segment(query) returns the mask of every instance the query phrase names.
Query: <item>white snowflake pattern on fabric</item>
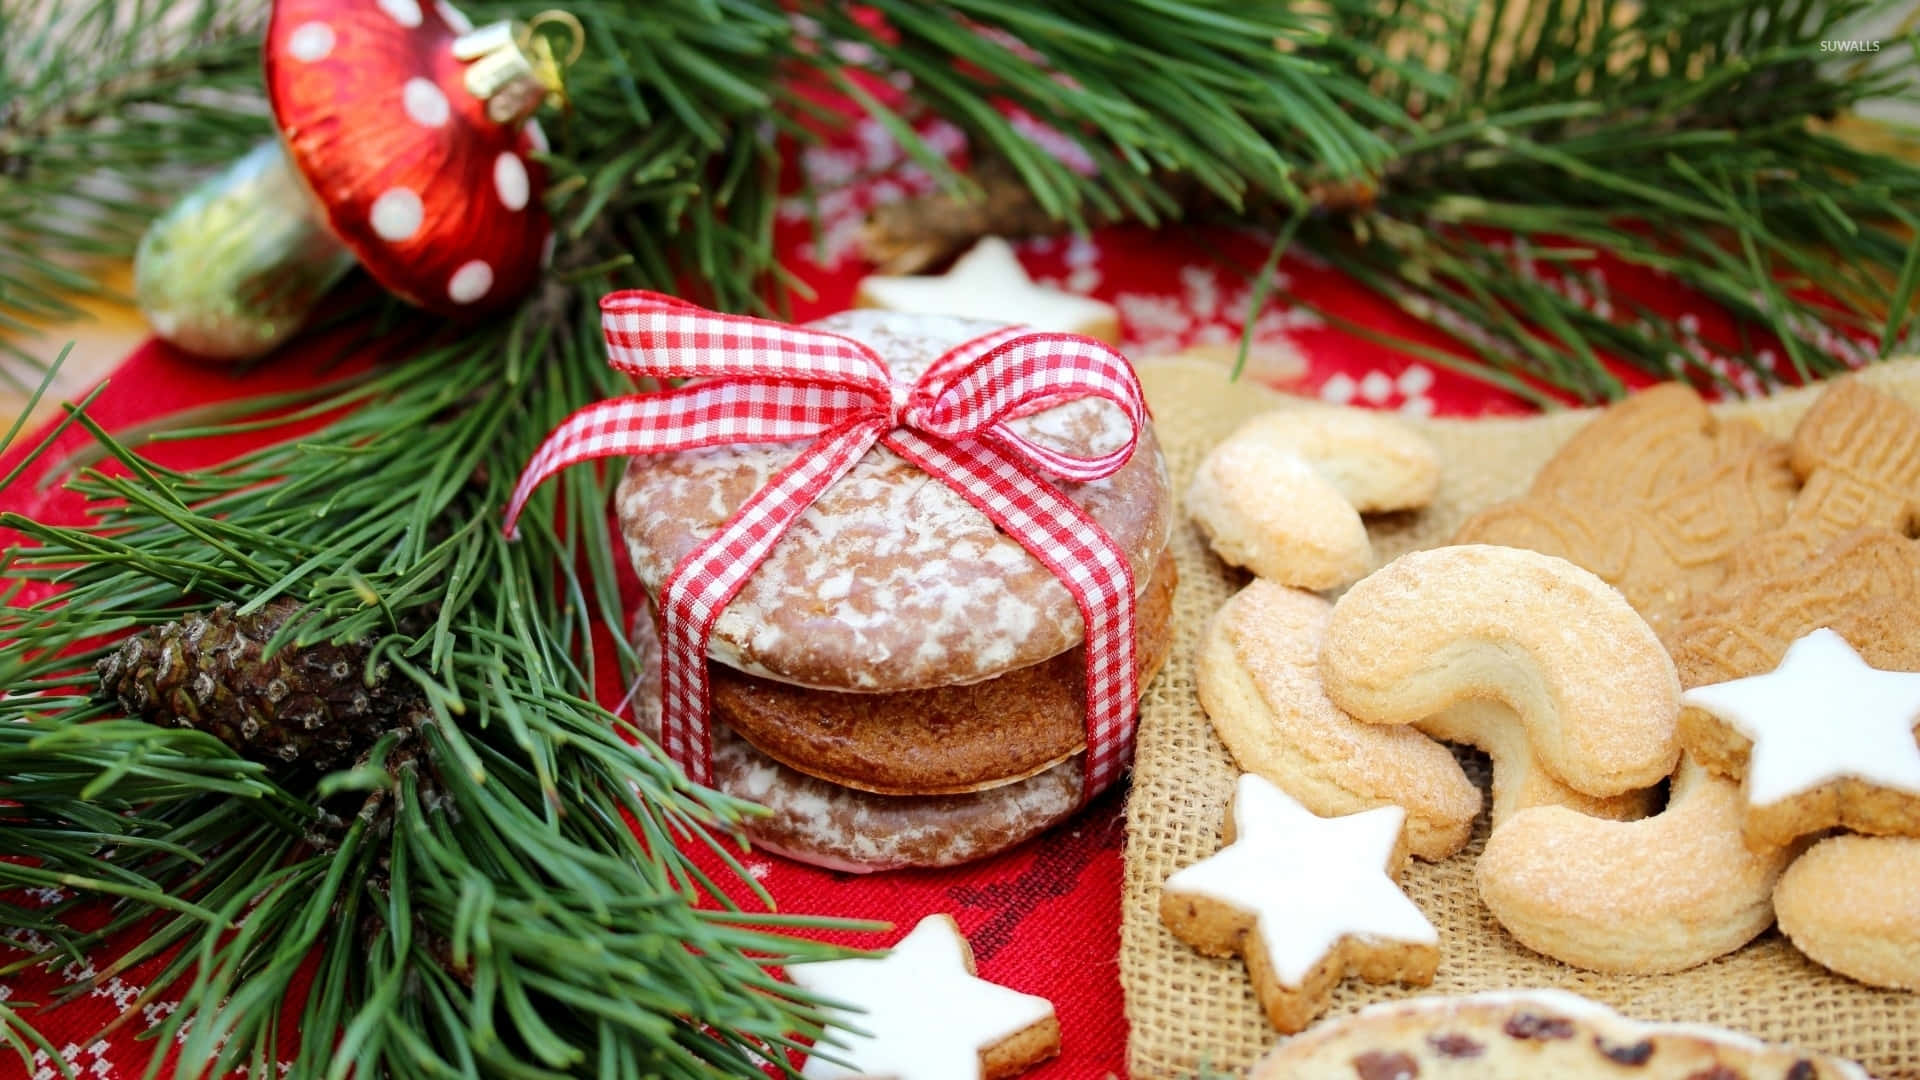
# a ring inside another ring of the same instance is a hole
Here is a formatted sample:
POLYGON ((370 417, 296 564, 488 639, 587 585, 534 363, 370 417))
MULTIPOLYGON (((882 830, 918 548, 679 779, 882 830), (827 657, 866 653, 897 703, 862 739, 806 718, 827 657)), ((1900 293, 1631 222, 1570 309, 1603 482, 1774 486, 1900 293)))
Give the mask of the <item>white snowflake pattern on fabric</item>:
MULTIPOLYGON (((1123 292, 1113 298, 1121 314, 1126 349, 1133 355, 1150 355, 1176 352, 1197 345, 1224 345, 1238 343, 1253 301, 1253 282, 1246 281, 1223 287, 1218 270, 1204 265, 1187 265, 1178 270, 1179 294, 1123 292)), ((1303 308, 1283 307, 1270 297, 1253 326, 1253 342, 1297 348, 1290 331, 1324 326, 1320 317, 1303 308)), ((1291 283, 1285 270, 1276 270, 1272 289, 1287 289, 1291 283)))
MULTIPOLYGON (((854 125, 851 140, 813 145, 800 152, 800 168, 817 195, 811 199, 800 193, 781 198, 776 212, 784 222, 805 222, 818 214, 818 235, 796 244, 788 255, 799 263, 831 270, 858 256, 860 234, 869 213, 878 206, 933 192, 938 186, 930 173, 910 160, 896 139, 880 124, 867 118, 854 125)), ((919 132, 933 151, 950 160, 964 149, 965 136, 951 124, 936 121, 919 132)))
POLYGON ((1320 397, 1329 403, 1341 405, 1360 405, 1373 408, 1393 409, 1407 416, 1426 417, 1434 415, 1435 403, 1429 395, 1436 379, 1431 369, 1418 364, 1407 367, 1394 377, 1378 369, 1368 371, 1357 379, 1344 372, 1336 372, 1325 380, 1320 387, 1320 397))

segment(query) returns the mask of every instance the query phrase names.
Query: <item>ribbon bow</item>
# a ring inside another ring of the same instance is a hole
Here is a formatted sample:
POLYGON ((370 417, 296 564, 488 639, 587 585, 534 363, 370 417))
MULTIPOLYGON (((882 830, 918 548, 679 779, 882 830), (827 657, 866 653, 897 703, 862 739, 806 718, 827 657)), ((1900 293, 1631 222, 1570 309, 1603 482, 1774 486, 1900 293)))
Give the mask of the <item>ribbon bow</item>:
POLYGON ((862 342, 822 330, 718 313, 660 294, 630 289, 602 299, 603 326, 612 367, 636 375, 700 380, 673 390, 611 399, 578 410, 551 433, 523 471, 506 514, 510 533, 535 486, 567 465, 599 457, 658 453, 726 444, 813 440, 670 572, 662 592, 663 643, 662 744, 697 783, 712 784, 707 651, 715 620, 793 522, 877 442, 953 488, 1046 566, 1072 593, 1085 625, 1086 702, 1085 798, 1114 781, 1130 757, 1137 695, 1133 576, 1127 558, 1107 533, 1038 471, 1081 482, 1112 475, 1132 456, 1147 410, 1129 362, 1102 343, 1074 335, 1008 328, 962 343, 941 356, 910 386, 896 380, 884 360, 862 342), (1126 445, 1095 457, 1065 453, 1024 438, 1008 421, 1076 398, 1102 398, 1118 406, 1129 422, 1126 445))

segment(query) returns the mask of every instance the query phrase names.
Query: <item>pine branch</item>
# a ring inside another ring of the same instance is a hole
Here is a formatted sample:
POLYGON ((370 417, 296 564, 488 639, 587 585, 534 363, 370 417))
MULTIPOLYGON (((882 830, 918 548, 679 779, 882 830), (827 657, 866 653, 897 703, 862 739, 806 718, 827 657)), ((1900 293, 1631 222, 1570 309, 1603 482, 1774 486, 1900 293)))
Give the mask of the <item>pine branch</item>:
MULTIPOLYGON (((1920 99, 1913 82, 1894 72, 1848 78, 1822 59, 1820 41, 1837 39, 1876 3, 1728 3, 1712 0, 1656 5, 1600 0, 1542 0, 1529 4, 1482 4, 1460 19, 1396 17, 1380 38, 1394 54, 1443 58, 1448 65, 1442 93, 1353 50, 1352 71, 1418 123, 1414 131, 1382 127, 1391 151, 1369 180, 1357 186, 1308 172, 1302 195, 1314 212, 1295 241, 1452 337, 1472 359, 1450 365, 1529 399, 1551 401, 1542 390, 1590 401, 1618 396, 1624 388, 1598 360, 1603 351, 1652 374, 1752 393, 1786 377, 1812 378, 1916 346, 1914 296, 1920 284, 1920 250, 1912 205, 1920 184, 1920 139, 1901 157, 1856 148, 1822 131, 1823 121, 1876 98, 1920 99), (1564 284, 1605 252, 1668 277, 1730 312, 1741 326, 1738 341, 1704 342, 1630 308, 1607 313, 1564 284), (1776 371, 1760 355, 1766 335, 1783 343, 1776 371)), ((975 171, 986 191, 976 203, 945 193, 885 208, 870 222, 867 249, 878 258, 924 263, 987 232, 1049 231, 1066 227, 1003 161, 990 157, 975 171)), ((1187 217, 1286 222, 1299 203, 1270 197, 1240 206, 1169 171, 1163 183, 1187 217)))
MULTIPOLYGON (((890 33, 834 4, 739 0, 582 1, 588 54, 568 72, 575 111, 553 124, 551 205, 565 237, 556 282, 512 318, 451 339, 417 341, 404 318, 392 334, 415 354, 298 406, 322 427, 192 475, 165 470, 94 428, 106 466, 71 478, 97 511, 85 528, 4 518, 37 545, 11 554, 10 574, 60 582, 61 598, 0 616, 0 721, 30 716, 49 733, 34 774, 117 778, 126 805, 69 797, 54 829, 20 833, 120 890, 109 929, 64 938, 79 949, 151 919, 158 928, 116 966, 167 956, 155 988, 185 995, 165 1033, 186 1035, 190 1059, 269 1072, 279 1031, 304 1030, 297 1076, 756 1076, 758 1054, 820 1029, 817 1005, 766 979, 766 964, 825 951, 779 932, 809 925, 727 910, 747 879, 707 882, 675 841, 734 831, 748 808, 694 786, 595 702, 591 626, 619 609, 606 475, 576 469, 534 500, 524 541, 507 544, 494 527, 512 477, 543 434, 574 406, 618 390, 602 366, 592 298, 617 285, 683 289, 731 309, 778 305, 772 231, 782 153, 822 118, 782 90, 794 81, 848 93, 950 184, 965 189, 910 132, 921 111, 952 121, 1006 167, 1049 219, 1164 218, 1208 204, 1298 221, 1298 240, 1462 337, 1494 378, 1600 397, 1615 391, 1589 356, 1599 346, 1672 371, 1673 334, 1600 319, 1517 268, 1481 227, 1514 230, 1543 258, 1578 266, 1589 248, 1614 247, 1809 343, 1816 310, 1791 294, 1800 277, 1834 289, 1842 323, 1913 315, 1912 168, 1809 133, 1805 121, 1889 89, 1879 82, 1838 83, 1810 67, 1817 38, 1861 4, 1542 2, 1518 29, 1453 16, 1449 6, 1332 0, 1313 9, 1190 2, 1095 6, 961 0, 929 7, 879 0, 890 33), (254 610, 284 596, 302 609, 279 646, 364 640, 422 695, 426 711, 358 767, 327 777, 247 773, 230 754, 204 763, 248 788, 171 797, 132 763, 181 733, 98 725, 103 708, 73 690, 105 634, 152 626, 229 602, 254 610), (1039 151, 995 99, 1080 142, 1094 168, 1080 172, 1039 151), (307 956, 319 962, 312 993, 291 1013, 285 991, 307 956), (1448 71, 1426 71, 1422 41, 1447 47, 1448 71), (899 101, 875 88, 904 75, 912 91, 899 101), (849 62, 879 81, 844 78, 849 62)), ((73 260, 126 249, 170 165, 204 165, 262 133, 250 28, 197 8, 188 45, 137 57, 101 0, 56 35, 17 34, 21 12, 8 7, 0 47, 66 58, 66 68, 6 62, 0 150, 13 153, 0 222, 0 253, 0 319, 55 311, 73 260)), ((265 413, 197 420, 196 437, 259 428, 265 413)), ((477 5, 476 19, 532 12, 531 3, 477 5)), ((16 926, 60 914, 0 909, 16 926)), ((1904 339, 1907 325, 1886 326, 1882 350, 1904 339)))
POLYGON ((251 3, 125 4, 110 0, 0 0, 0 353, 31 362, 22 340, 36 323, 76 318, 72 296, 98 294, 97 276, 105 261, 128 256, 149 219, 188 186, 195 174, 233 159, 271 130, 259 88, 258 36, 265 5, 251 3))
MULTIPOLYGON (((628 724, 592 702, 596 674, 585 638, 601 612, 617 612, 605 478, 580 469, 528 516, 525 539, 511 544, 498 534, 498 511, 523 459, 572 404, 616 390, 599 355, 595 297, 614 285, 597 279, 577 294, 531 306, 511 323, 438 344, 308 407, 341 414, 318 432, 189 476, 157 467, 95 430, 116 470, 87 470, 69 481, 98 508, 93 524, 73 529, 7 517, 37 545, 10 553, 10 575, 62 583, 58 599, 0 613, 0 683, 37 695, 0 698, 0 721, 32 713, 56 735, 37 771, 78 778, 99 772, 101 706, 70 690, 103 646, 89 643, 102 631, 152 625, 229 600, 245 611, 286 595, 305 611, 275 645, 360 640, 424 693, 428 713, 358 767, 323 778, 276 772, 278 815, 250 812, 242 796, 199 784, 200 796, 163 815, 161 793, 131 787, 158 848, 115 847, 108 868, 152 885, 120 890, 112 926, 68 943, 95 948, 116 931, 157 919, 137 950, 95 978, 156 955, 170 957, 148 992, 183 995, 160 1035, 184 1035, 182 1076, 204 1065, 272 1068, 280 1030, 342 1033, 303 1040, 295 1076, 580 1075, 759 1076, 759 1054, 822 1028, 818 1007, 768 975, 767 966, 839 952, 789 935, 820 920, 738 912, 751 880, 709 881, 683 849, 735 833, 749 807, 692 785, 628 724), (319 966, 303 1006, 286 997, 309 954, 319 966)), ((125 724, 118 731, 154 740, 192 734, 125 724)), ((22 834, 0 829, 0 853, 21 854, 22 834)), ((256 421, 249 415, 213 427, 240 430, 256 421)))

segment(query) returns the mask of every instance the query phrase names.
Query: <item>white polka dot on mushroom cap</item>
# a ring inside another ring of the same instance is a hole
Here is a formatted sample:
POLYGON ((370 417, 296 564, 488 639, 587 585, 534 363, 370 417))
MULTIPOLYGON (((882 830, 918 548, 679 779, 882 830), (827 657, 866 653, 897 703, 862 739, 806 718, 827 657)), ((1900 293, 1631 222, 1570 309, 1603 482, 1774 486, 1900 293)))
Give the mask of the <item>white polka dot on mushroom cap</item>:
POLYGON ((530 179, 524 163, 516 154, 509 151, 497 155, 493 172, 494 185, 500 201, 508 210, 517 211, 524 209, 530 198, 530 179))
POLYGON ((549 151, 550 145, 542 127, 537 120, 528 120, 523 129, 527 137, 529 144, 534 151, 540 153, 545 153, 549 151))
POLYGON ((451 277, 448 288, 448 298, 459 304, 467 304, 477 301, 486 295, 493 283, 493 273, 489 264, 480 260, 472 260, 460 266, 451 277))
POLYGON ((379 0, 379 7, 397 22, 406 27, 418 27, 422 22, 422 12, 417 0, 379 0))
POLYGON ((311 21, 296 27, 287 38, 287 52, 297 60, 311 63, 325 58, 333 49, 336 40, 334 30, 324 22, 311 21))
POLYGON ((465 34, 473 29, 473 23, 466 15, 445 0, 437 0, 436 8, 441 18, 457 33, 465 34))
POLYGON ((423 221, 423 205, 419 196, 408 188, 394 188, 386 191, 376 198, 370 209, 370 222, 377 235, 390 242, 404 241, 415 235, 423 221))
POLYGON ((436 127, 444 125, 450 117, 450 105, 445 94, 435 82, 423 77, 415 77, 408 80, 403 88, 403 105, 409 117, 421 126, 436 127))

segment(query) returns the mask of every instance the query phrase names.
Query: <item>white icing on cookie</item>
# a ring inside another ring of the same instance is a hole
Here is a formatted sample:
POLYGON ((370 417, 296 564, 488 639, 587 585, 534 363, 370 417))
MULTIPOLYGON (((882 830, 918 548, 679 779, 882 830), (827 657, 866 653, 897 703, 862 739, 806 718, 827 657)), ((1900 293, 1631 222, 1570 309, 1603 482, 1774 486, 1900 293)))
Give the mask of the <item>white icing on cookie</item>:
POLYGON ((928 915, 883 958, 830 961, 790 966, 786 971, 794 984, 808 991, 864 1011, 838 1014, 827 1051, 855 1066, 851 1069, 825 1059, 819 1052, 810 1056, 801 1074, 811 1080, 833 1080, 850 1077, 887 1077, 896 1080, 978 1080, 982 1072, 980 1052, 1050 1018, 1055 1011, 1048 1000, 991 983, 973 975, 964 939, 950 915, 928 915), (862 1033, 845 1030, 840 1024, 861 1029, 862 1033))
MULTIPOLYGON (((976 682, 1047 659, 1079 644, 1084 634, 1072 597, 1050 572, 955 491, 877 445, 800 517, 719 617, 710 644, 710 657, 748 674, 823 690, 888 691, 976 682)), ((800 451, 798 443, 722 447, 635 458, 620 489, 617 506, 636 572, 655 596, 673 567, 800 451)), ((1143 589, 1171 531, 1165 467, 1148 431, 1131 461, 1113 476, 1086 483, 1059 482, 1061 489, 1112 535, 1132 565, 1137 589, 1143 589)), ((932 316, 858 310, 818 321, 812 326, 861 339, 887 360, 898 379, 912 381, 944 350, 996 327, 992 324, 932 316)), ((1103 401, 1081 399, 1011 422, 1024 436, 1050 448, 1095 454, 1123 446, 1127 430, 1121 411, 1103 401)))
POLYGON ((981 239, 943 275, 913 276, 868 276, 859 285, 862 302, 891 311, 959 316, 1034 327, 1040 330, 1087 334, 1111 333, 1118 329, 1116 308, 1097 300, 1033 283, 1006 240, 991 236, 981 239))
POLYGON ((1920 747, 1915 746, 1914 727, 1920 719, 1920 673, 1883 671, 1870 667, 1838 633, 1822 627, 1796 641, 1773 672, 1690 689, 1682 695, 1683 703, 1707 711, 1753 742, 1744 788, 1750 805, 1766 806, 1844 778, 1920 795, 1920 747))
POLYGON ((1387 873, 1406 816, 1400 807, 1388 806, 1336 818, 1321 818, 1311 813, 1269 781, 1252 774, 1240 776, 1233 805, 1234 842, 1214 856, 1174 873, 1164 886, 1167 891, 1203 896, 1255 914, 1257 929, 1280 984, 1296 988, 1342 938, 1351 937, 1419 945, 1438 945, 1438 932, 1387 873))

